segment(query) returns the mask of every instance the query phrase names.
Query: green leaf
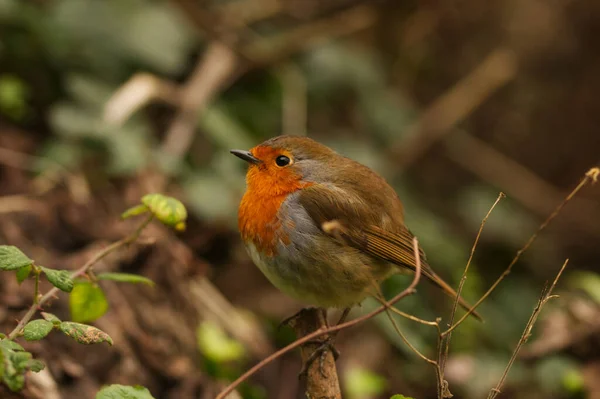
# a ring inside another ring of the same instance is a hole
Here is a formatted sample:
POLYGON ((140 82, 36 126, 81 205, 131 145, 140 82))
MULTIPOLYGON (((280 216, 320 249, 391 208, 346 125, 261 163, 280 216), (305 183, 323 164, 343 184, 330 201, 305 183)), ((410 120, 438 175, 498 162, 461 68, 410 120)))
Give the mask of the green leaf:
POLYGON ((178 200, 172 197, 165 196, 161 194, 149 194, 142 197, 141 201, 159 221, 166 225, 174 228, 177 230, 185 230, 185 222, 187 218, 187 211, 184 205, 178 200))
POLYGON ((96 394, 95 399, 154 399, 149 390, 146 388, 138 385, 134 386, 128 386, 116 384, 112 384, 114 385, 105 386, 96 394))
POLYGON ((198 346, 201 352, 209 359, 219 363, 237 360, 243 357, 245 352, 244 348, 239 342, 228 337, 224 331, 216 324, 211 322, 202 322, 197 329, 196 334, 198 346))
POLYGON ((70 272, 66 270, 57 270, 41 267, 41 270, 45 273, 47 278, 50 283, 61 290, 65 292, 71 292, 73 288, 74 284, 73 280, 70 276, 70 272))
POLYGON ((8 271, 15 270, 19 269, 25 266, 32 265, 34 261, 27 257, 24 253, 14 246, 0 245, 0 270, 8 271))
POLYGON ((71 315, 74 322, 88 322, 96 320, 106 313, 108 309, 108 303, 104 293, 100 287, 96 284, 88 282, 76 282, 70 295, 69 300, 71 315))
POLYGON ((21 346, 7 339, 0 340, 0 361, 2 364, 0 368, 2 371, 1 376, 4 383, 10 390, 16 392, 21 390, 24 385, 24 374, 28 369, 31 364, 32 355, 28 352, 25 352, 21 346))
POLYGON ((5 339, 1 340, 0 341, 0 349, 3 348, 14 351, 25 351, 25 350, 22 346, 15 342, 11 340, 5 339))
POLYGON ((102 273, 96 276, 100 280, 108 280, 120 282, 134 283, 134 284, 138 283, 145 284, 152 286, 156 285, 152 280, 143 276, 134 274, 124 273, 116 273, 108 272, 106 273, 102 273))
POLYGON ((411 397, 407 397, 403 395, 399 394, 397 394, 393 395, 390 399, 414 399, 411 397))
POLYGON ((23 334, 24 338, 28 341, 34 341, 39 340, 47 336, 54 327, 52 322, 41 319, 37 319, 29 322, 25 326, 23 330, 23 334))
POLYGON ((45 312, 41 312, 42 317, 47 321, 48 321, 54 324, 54 325, 58 325, 62 322, 61 321, 58 317, 53 314, 45 312))
POLYGON ((74 322, 61 322, 59 327, 62 332, 76 341, 83 344, 92 344, 106 342, 110 345, 114 344, 112 338, 106 333, 95 327, 74 322))
POLYGON ((30 264, 31 265, 24 266, 18 269, 17 268, 16 274, 17 280, 20 285, 25 279, 27 279, 32 269, 32 265, 30 264))
POLYGON ((124 219, 135 216, 145 213, 149 211, 148 207, 145 205, 141 204, 128 209, 128 210, 122 213, 121 218, 124 219))
POLYGON ((24 386, 24 375, 19 373, 13 368, 11 369, 7 369, 3 377, 3 381, 6 385, 11 391, 16 392, 20 391, 24 386))
POLYGON ((41 361, 35 359, 31 359, 27 364, 27 368, 31 371, 36 373, 44 369, 45 368, 45 364, 41 361))

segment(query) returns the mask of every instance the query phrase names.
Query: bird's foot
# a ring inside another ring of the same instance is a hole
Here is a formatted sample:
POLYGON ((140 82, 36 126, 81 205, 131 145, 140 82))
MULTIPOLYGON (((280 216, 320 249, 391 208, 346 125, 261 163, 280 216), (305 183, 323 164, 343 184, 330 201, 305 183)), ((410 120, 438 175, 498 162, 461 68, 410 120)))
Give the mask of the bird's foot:
POLYGON ((328 350, 332 352, 334 359, 334 361, 337 360, 341 353, 335 348, 334 344, 334 340, 335 336, 330 336, 323 340, 315 340, 307 341, 306 344, 317 344, 319 345, 306 360, 303 365, 298 377, 301 378, 306 376, 309 368, 312 363, 319 357, 319 370, 322 376, 326 378, 327 376, 324 371, 324 366, 328 350))

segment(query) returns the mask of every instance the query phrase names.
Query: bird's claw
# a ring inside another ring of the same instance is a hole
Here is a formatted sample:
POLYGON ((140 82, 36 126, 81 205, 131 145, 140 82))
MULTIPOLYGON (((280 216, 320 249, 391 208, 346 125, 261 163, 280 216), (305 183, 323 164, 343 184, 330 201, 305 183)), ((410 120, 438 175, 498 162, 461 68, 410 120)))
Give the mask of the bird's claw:
POLYGON ((327 378, 327 376, 324 371, 324 365, 327 351, 331 351, 335 360, 333 361, 337 360, 340 355, 340 353, 333 344, 333 337, 329 337, 322 341, 316 340, 306 342, 319 345, 308 358, 304 363, 299 373, 298 378, 305 377, 311 364, 319 357, 319 372, 321 373, 322 377, 327 378))

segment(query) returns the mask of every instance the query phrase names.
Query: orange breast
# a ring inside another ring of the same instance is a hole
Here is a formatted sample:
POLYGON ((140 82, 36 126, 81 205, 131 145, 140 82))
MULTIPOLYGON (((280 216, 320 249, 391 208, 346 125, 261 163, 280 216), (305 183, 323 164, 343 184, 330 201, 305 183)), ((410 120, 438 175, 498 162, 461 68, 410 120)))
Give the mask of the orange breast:
POLYGON ((288 238, 281 236, 282 232, 278 231, 281 225, 277 217, 280 206, 285 201, 286 195, 273 196, 269 197, 258 197, 251 191, 247 191, 242 199, 239 210, 238 220, 238 224, 242 237, 245 242, 252 242, 258 250, 266 255, 271 256, 275 255, 278 240, 288 238))

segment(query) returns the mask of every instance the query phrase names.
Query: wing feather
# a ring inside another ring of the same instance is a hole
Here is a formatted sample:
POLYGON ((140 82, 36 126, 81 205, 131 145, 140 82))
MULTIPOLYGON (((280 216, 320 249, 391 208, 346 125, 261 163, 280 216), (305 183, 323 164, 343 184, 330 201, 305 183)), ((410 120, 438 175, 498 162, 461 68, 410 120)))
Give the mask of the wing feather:
MULTIPOLYGON (((393 224, 394 231, 381 227, 382 215, 378 215, 372 207, 368 207, 364 202, 348 193, 341 195, 339 188, 331 188, 324 185, 314 185, 301 191, 299 201, 316 224, 327 234, 344 244, 352 247, 375 258, 389 262, 403 268, 415 271, 416 265, 412 241, 414 236, 404 225, 401 221, 393 224)), ((456 298, 457 294, 454 289, 438 276, 428 264, 424 252, 419 248, 422 274, 452 298, 456 298)), ((459 298, 459 304, 468 311, 471 307, 463 298, 459 298)), ((389 220, 394 220, 394 215, 386 215, 389 220)), ((481 319, 477 312, 472 312, 476 318, 481 319)))

